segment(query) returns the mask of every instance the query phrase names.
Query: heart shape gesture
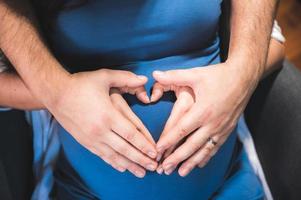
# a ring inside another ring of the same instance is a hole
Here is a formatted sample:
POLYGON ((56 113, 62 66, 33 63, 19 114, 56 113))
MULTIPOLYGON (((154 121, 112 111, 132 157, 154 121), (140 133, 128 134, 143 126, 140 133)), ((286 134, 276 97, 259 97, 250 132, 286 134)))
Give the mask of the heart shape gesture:
POLYGON ((161 162, 157 168, 157 172, 161 174, 164 171, 168 176, 181 164, 178 171, 181 176, 185 176, 196 166, 203 167, 207 164, 211 157, 214 156, 236 126, 237 122, 245 107, 259 79, 259 74, 252 77, 247 77, 247 73, 243 73, 235 68, 234 63, 223 63, 207 67, 195 67, 197 68, 153 72, 153 76, 157 83, 154 84, 150 102, 158 101, 164 92, 171 91, 175 92, 177 99, 173 107, 172 111, 156 146, 158 154, 156 160, 161 162))
POLYGON ((242 73, 235 68, 235 64, 223 63, 207 67, 198 67, 189 69, 173 70, 162 72, 157 71, 153 72, 155 82, 150 100, 147 95, 144 86, 147 81, 147 77, 137 75, 127 71, 102 69, 91 72, 79 72, 66 77, 57 92, 56 99, 52 100, 53 103, 45 105, 63 127, 83 146, 119 171, 128 170, 138 177, 145 177, 145 169, 161 173, 170 174, 181 163, 179 174, 184 177, 196 166, 204 166, 226 140, 236 124, 250 96, 258 81, 257 76, 247 77, 250 73, 242 73), (171 113, 157 144, 153 140, 151 135, 140 120, 133 112, 122 97, 121 93, 130 93, 136 95, 138 99, 145 103, 158 101, 165 91, 174 91, 177 97, 171 113), (160 160, 161 164, 157 165, 160 160))

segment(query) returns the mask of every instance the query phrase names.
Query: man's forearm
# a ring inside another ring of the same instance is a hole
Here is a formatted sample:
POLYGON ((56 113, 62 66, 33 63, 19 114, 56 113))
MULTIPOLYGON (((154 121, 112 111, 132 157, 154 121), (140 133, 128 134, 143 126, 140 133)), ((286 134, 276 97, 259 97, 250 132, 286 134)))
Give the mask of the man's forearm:
POLYGON ((17 74, 10 72, 4 72, 0 73, 0 106, 8 107, 13 108, 25 110, 28 110, 41 109, 45 107, 38 101, 34 98, 30 92, 25 86, 21 79, 19 78, 17 74))
POLYGON ((29 3, 24 0, 10 0, 15 3, 7 3, 3 0, 0 0, 0 47, 8 58, 19 74, 26 85, 35 97, 44 104, 49 104, 57 98, 57 94, 64 82, 69 76, 66 70, 64 70, 50 52, 43 41, 34 22, 33 11, 32 11, 29 3), (10 4, 18 4, 23 10, 19 12, 10 6, 10 4))
POLYGON ((264 73, 266 69, 266 62, 272 27, 275 12, 277 4, 277 0, 242 0, 238 1, 236 0, 232 0, 231 13, 231 32, 230 41, 228 61, 233 61, 239 66, 235 66, 238 70, 242 70, 246 74, 248 79, 255 79, 259 80, 264 73))

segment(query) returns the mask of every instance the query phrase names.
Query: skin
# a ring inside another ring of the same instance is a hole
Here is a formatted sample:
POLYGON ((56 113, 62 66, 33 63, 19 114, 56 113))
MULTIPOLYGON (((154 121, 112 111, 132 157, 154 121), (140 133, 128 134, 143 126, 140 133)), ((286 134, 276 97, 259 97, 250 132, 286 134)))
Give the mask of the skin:
MULTIPOLYGON (((227 135, 218 135, 222 132, 219 132, 211 135, 210 132, 206 132, 210 134, 204 136, 204 140, 209 137, 213 137, 215 141, 220 141, 216 146, 207 143, 201 146, 197 152, 193 154, 189 153, 194 150, 192 148, 191 143, 187 143, 188 145, 186 149, 184 146, 178 149, 177 148, 181 143, 174 145, 168 149, 166 151, 163 156, 162 163, 157 167, 157 172, 161 174, 164 171, 163 166, 164 162, 175 162, 177 167, 182 160, 184 159, 180 157, 189 154, 191 155, 187 157, 184 163, 180 165, 179 174, 182 176, 186 176, 195 166, 204 167, 209 161, 217 152, 220 147, 227 137, 227 135), (172 160, 175 159, 176 161, 172 160)), ((195 96, 191 88, 187 87, 179 86, 175 86, 169 87, 169 85, 163 85, 157 82, 153 88, 151 99, 152 101, 156 101, 160 99, 164 92, 169 91, 174 91, 176 95, 177 99, 175 103, 172 111, 163 131, 162 137, 166 134, 175 127, 180 120, 182 116, 186 114, 195 104, 195 96)), ((272 39, 271 38, 266 68, 263 77, 267 76, 270 73, 280 67, 284 58, 284 45, 276 40, 272 39)), ((187 137, 188 141, 192 135, 187 137)), ((220 92, 212 93, 216 95, 220 92)), ((207 98, 204 95, 203 100, 207 98)))
MULTIPOLYGON (((45 107, 32 96, 30 92, 25 86, 20 77, 14 73, 4 72, 0 74, 0 85, 2 86, 0 89, 0 105, 24 110, 45 109, 45 107)), ((177 99, 175 103, 170 116, 166 124, 163 132, 165 133, 175 126, 181 118, 194 104, 194 95, 192 90, 188 87, 168 87, 157 82, 154 85, 151 98, 151 102, 156 102, 162 97, 163 93, 171 90, 175 92, 177 99)), ((142 90, 137 97, 143 102, 147 103, 150 101, 142 88, 134 88, 127 91, 121 91, 113 88, 110 92, 110 97, 113 105, 117 109, 135 126, 151 141, 154 142, 150 134, 141 121, 132 111, 121 95, 124 92, 128 92, 136 95, 138 90, 142 90)), ((267 75, 281 66, 284 56, 284 45, 276 40, 271 39, 267 61, 267 65, 264 76, 268 76, 267 75)), ((125 161, 129 165, 123 167, 115 166, 122 172, 125 168, 135 174, 136 169, 144 170, 139 165, 125 161)), ((203 162, 196 163, 195 166, 203 167, 217 151, 220 145, 219 145, 213 153, 207 155, 203 162)), ((177 145, 171 147, 165 152, 162 160, 166 158, 173 153, 177 145)), ((163 171, 162 163, 157 168, 157 172, 161 174, 163 171)), ((185 174, 181 174, 184 176, 188 174, 193 168, 193 167, 185 174)), ((190 162, 188 159, 186 162, 190 162)))
MULTIPOLYGON (((143 177, 146 169, 153 170, 157 169, 157 162, 153 160, 163 154, 167 149, 176 144, 186 135, 190 135, 192 129, 202 127, 206 125, 207 129, 202 128, 199 132, 217 132, 223 127, 229 129, 233 128, 249 97, 256 86, 264 70, 273 14, 276 4, 273 0, 262 1, 258 0, 232 1, 232 20, 229 58, 226 63, 208 68, 195 68, 188 70, 178 70, 166 72, 154 72, 154 78, 161 84, 171 88, 175 86, 188 87, 194 92, 195 105, 180 119, 178 124, 162 135, 156 147, 152 141, 134 126, 132 122, 126 117, 113 105, 110 95, 112 89, 117 88, 121 91, 125 91, 143 87, 147 79, 125 71, 107 70, 103 69, 91 72, 84 72, 73 74, 69 74, 52 55, 43 40, 35 22, 29 2, 17 0, 6 1, 0 0, 0 47, 16 69, 26 87, 37 101, 50 111, 62 126, 81 144, 117 169, 139 165, 145 169, 135 167, 134 174, 139 177, 143 177), (213 96, 213 92, 228 91, 219 99, 213 96), (206 97, 207 104, 200 105, 199 100, 201 95, 206 97), (173 82, 170 76, 177 76, 178 82, 173 82), (20 12, 16 12, 14 8, 18 3, 20 12), (104 107, 112 112, 103 112, 104 107), (203 119, 196 122, 188 119, 203 119), (204 85, 198 84, 200 80, 204 85), (197 116, 202 118, 189 118, 197 116), (245 12, 246 8, 250 12, 245 12)), ((172 161, 173 169, 176 164, 175 152, 165 159, 172 161)), ((204 136, 198 140, 193 142, 201 147, 205 142, 204 136)), ((169 171, 165 160, 162 165, 166 173, 169 171)), ((221 144, 224 137, 214 138, 221 144)), ((227 132, 219 135, 227 137, 227 132)), ((143 92, 139 88, 138 93, 143 92)), ((197 133, 198 137, 203 134, 197 133)), ((187 152, 183 152, 187 157, 187 152)))
MULTIPOLYGON (((110 91, 114 88, 121 90, 129 91, 134 88, 141 88, 147 81, 146 77, 138 76, 130 72, 104 69, 91 72, 86 72, 71 74, 66 71, 52 55, 44 43, 35 23, 35 18, 31 15, 30 3, 25 0, 20 1, 18 0, 6 1, 0 0, 0 47, 16 69, 26 87, 37 101, 50 111, 62 126, 82 145, 118 170, 123 171, 124 168, 134 172, 137 177, 144 177, 146 169, 153 171, 157 168, 157 162, 152 159, 156 157, 155 144, 140 130, 131 123, 119 110, 115 108, 110 97, 110 91), (14 5, 18 5, 19 12, 16 12, 14 5), (106 113, 103 108, 111 111, 106 113)), ((138 89, 137 93, 143 93, 142 89, 138 89)))
POLYGON ((232 1, 231 14, 231 32, 228 58, 226 62, 208 67, 197 67, 190 69, 181 70, 157 71, 153 72, 153 77, 158 83, 174 90, 179 87, 187 87, 191 89, 194 102, 190 109, 185 112, 174 126, 168 130, 164 130, 157 144, 158 155, 157 160, 160 160, 165 151, 176 146, 175 150, 162 161, 162 170, 159 166, 159 172, 163 172, 168 175, 172 173, 181 162, 185 162, 180 167, 178 172, 182 176, 186 176, 196 165, 203 167, 226 140, 235 127, 240 116, 259 81, 264 75, 267 70, 266 62, 273 18, 273 14, 276 7, 276 1, 245 1, 232 1), (217 143, 217 145, 207 142, 210 137, 217 143))

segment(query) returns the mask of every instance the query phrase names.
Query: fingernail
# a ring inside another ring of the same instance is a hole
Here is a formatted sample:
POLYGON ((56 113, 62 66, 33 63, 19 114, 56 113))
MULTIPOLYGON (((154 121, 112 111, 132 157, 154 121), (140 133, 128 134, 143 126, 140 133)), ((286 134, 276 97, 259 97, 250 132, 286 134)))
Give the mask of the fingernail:
POLYGON ((158 163, 161 159, 163 154, 161 153, 160 152, 157 156, 156 160, 158 163))
POLYGON ((149 170, 152 171, 156 170, 156 166, 152 164, 149 164, 145 167, 149 170))
POLYGON ((149 97, 147 96, 145 96, 145 99, 146 103, 150 103, 151 101, 149 97))
POLYGON ((146 76, 140 75, 137 76, 137 77, 142 80, 145 80, 146 78, 146 76))
POLYGON ((162 71, 157 70, 153 72, 155 73, 153 74, 159 75, 159 76, 164 74, 164 72, 162 71))
POLYGON ((138 170, 136 172, 135 170, 135 175, 140 178, 143 178, 145 176, 145 172, 138 170))
POLYGON ((162 146, 158 146, 157 148, 157 152, 162 154, 162 152, 164 149, 164 147, 162 146))
POLYGON ((205 166, 205 162, 201 161, 199 165, 197 165, 201 168, 203 168, 205 166))
POLYGON ((188 174, 191 169, 190 167, 185 167, 185 168, 180 170, 179 172, 180 176, 184 177, 188 174))
POLYGON ((153 93, 150 98, 150 102, 154 102, 154 98, 153 93))
POLYGON ((174 171, 175 167, 175 166, 171 164, 167 164, 169 165, 166 165, 165 170, 164 170, 166 175, 169 175, 174 171))
POLYGON ((124 172, 126 169, 122 167, 117 167, 117 170, 120 172, 124 172))
POLYGON ((161 175, 163 173, 163 169, 164 168, 160 167, 157 169, 157 173, 161 175))
POLYGON ((154 159, 156 158, 157 155, 158 154, 152 151, 149 151, 148 153, 148 157, 149 156, 154 159))

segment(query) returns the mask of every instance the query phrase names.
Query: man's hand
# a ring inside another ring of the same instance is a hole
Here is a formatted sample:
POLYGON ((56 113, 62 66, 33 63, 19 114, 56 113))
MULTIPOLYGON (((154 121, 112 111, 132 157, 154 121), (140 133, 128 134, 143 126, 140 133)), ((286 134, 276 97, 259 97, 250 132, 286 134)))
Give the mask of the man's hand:
POLYGON ((47 107, 58 121, 76 140, 90 151, 98 156, 119 171, 123 171, 127 169, 132 172, 138 177, 142 177, 146 174, 144 168, 153 171, 157 168, 157 163, 151 158, 156 158, 156 152, 155 145, 149 134, 140 121, 135 117, 133 113, 127 114, 129 108, 124 108, 124 103, 117 101, 112 88, 120 88, 121 91, 127 91, 137 95, 140 100, 145 101, 145 91, 143 87, 147 80, 145 76, 138 76, 130 72, 117 70, 102 69, 92 72, 83 72, 71 75, 70 80, 66 81, 62 91, 60 92, 59 99, 55 101, 57 103, 47 107))
MULTIPOLYGON (((144 125, 142 122, 135 114, 131 109, 128 104, 122 96, 123 91, 113 88, 110 92, 110 96, 112 103, 117 110, 135 126, 137 130, 139 130, 155 147, 155 142, 152 137, 148 130, 144 125)), ((121 171, 125 169, 129 170, 132 173, 138 176, 140 171, 143 175, 146 171, 140 165, 126 159, 123 159, 124 163, 119 163, 123 166, 121 171)), ((136 88, 128 88, 127 91, 129 93, 136 94, 137 98, 141 100, 142 102, 147 103, 149 102, 148 97, 143 87, 140 87, 136 88)))
MULTIPOLYGON (((183 176, 187 175, 195 166, 203 167, 218 150, 221 145, 225 142, 229 135, 235 127, 238 119, 245 107, 253 90, 256 81, 244 81, 249 79, 246 74, 238 70, 235 63, 223 63, 217 65, 181 70, 173 70, 162 72, 155 71, 153 75, 157 82, 166 90, 170 89, 175 91, 178 88, 188 87, 192 90, 192 94, 188 89, 183 95, 186 95, 185 99, 189 101, 193 100, 193 106, 188 102, 184 108, 176 113, 181 113, 180 119, 172 127, 167 124, 157 144, 157 148, 159 157, 167 150, 174 152, 165 158, 162 164, 162 168, 166 174, 170 174, 176 168, 179 163, 183 162, 179 170, 179 174, 183 176), (207 142, 210 138, 215 142, 207 142), (172 151, 179 143, 181 145, 172 151)), ((168 122, 173 121, 175 110, 179 109, 177 105, 174 109, 168 122)), ((180 102, 185 104, 184 100, 180 102)))

